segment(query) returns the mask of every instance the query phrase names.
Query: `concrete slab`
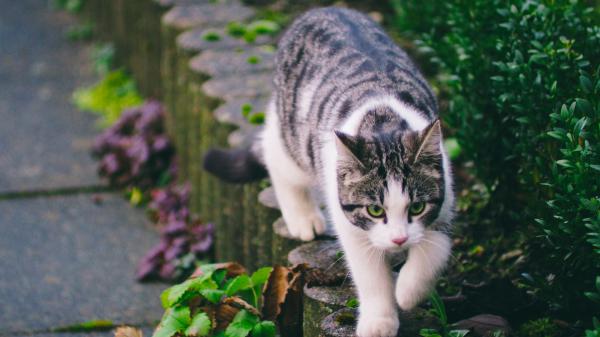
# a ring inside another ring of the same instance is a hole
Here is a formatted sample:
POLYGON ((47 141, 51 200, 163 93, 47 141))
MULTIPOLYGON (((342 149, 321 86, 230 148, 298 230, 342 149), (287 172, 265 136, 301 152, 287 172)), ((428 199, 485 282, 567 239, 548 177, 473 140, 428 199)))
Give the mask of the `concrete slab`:
POLYGON ((159 298, 160 293, 168 285, 156 284, 139 284, 135 280, 136 265, 146 251, 158 241, 158 233, 149 223, 141 210, 132 208, 120 195, 101 194, 0 201, 0 291, 0 335, 14 332, 35 331, 75 324, 97 319, 110 320, 116 324, 152 325, 159 320, 163 312, 159 298))
POLYGON ((50 10, 48 1, 30 0, 20 0, 3 7, 0 13, 0 39, 2 45, 0 55, 0 192, 73 187, 100 183, 95 171, 95 164, 88 152, 95 133, 94 116, 77 111, 70 102, 73 90, 79 86, 93 82, 92 70, 88 50, 80 45, 68 41, 64 34, 68 26, 76 22, 66 14, 50 10))

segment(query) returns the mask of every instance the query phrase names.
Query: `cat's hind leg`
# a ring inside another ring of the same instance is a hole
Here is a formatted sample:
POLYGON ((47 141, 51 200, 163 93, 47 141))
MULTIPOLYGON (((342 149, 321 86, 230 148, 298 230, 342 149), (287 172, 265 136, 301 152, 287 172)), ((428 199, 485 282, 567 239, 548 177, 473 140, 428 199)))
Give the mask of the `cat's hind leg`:
POLYGON ((262 135, 262 145, 264 160, 284 219, 291 235, 307 242, 315 238, 315 234, 322 234, 325 230, 325 220, 320 210, 310 194, 309 189, 314 182, 293 160, 286 151, 281 134, 278 118, 274 110, 274 104, 270 103, 268 108, 265 128, 262 135))

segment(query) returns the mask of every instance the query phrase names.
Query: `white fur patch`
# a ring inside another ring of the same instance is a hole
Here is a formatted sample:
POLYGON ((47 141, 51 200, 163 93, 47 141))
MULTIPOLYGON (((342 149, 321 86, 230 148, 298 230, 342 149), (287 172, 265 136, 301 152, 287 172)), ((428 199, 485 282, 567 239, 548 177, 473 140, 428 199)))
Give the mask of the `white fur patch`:
POLYGON ((406 121, 410 129, 415 131, 422 130, 430 124, 420 113, 413 108, 392 97, 386 96, 382 96, 367 100, 366 102, 355 110, 342 126, 340 130, 341 131, 350 135, 356 135, 358 132, 358 128, 367 112, 378 107, 388 107, 398 114, 402 119, 406 121))

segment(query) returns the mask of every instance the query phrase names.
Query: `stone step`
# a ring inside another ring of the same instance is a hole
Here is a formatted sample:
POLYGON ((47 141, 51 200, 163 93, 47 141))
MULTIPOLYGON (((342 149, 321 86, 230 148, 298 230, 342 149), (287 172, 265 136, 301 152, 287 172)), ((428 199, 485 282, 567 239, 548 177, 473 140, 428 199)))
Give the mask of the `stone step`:
POLYGON ((206 74, 212 77, 240 76, 242 74, 250 74, 260 72, 272 71, 274 67, 275 52, 271 46, 265 45, 261 46, 254 46, 247 48, 241 48, 234 50, 207 50, 190 60, 190 67, 193 71, 206 74))
POLYGON ((163 17, 163 24, 178 30, 184 30, 196 27, 209 26, 219 24, 225 24, 232 21, 243 21, 250 18, 255 14, 254 10, 235 1, 226 4, 218 3, 212 3, 196 5, 177 5, 168 11, 163 17))
POLYGON ((190 52, 198 52, 206 50, 215 50, 213 51, 228 49, 246 48, 254 46, 258 46, 273 43, 273 37, 266 35, 260 35, 253 41, 247 41, 242 38, 231 36, 227 31, 227 29, 222 27, 200 28, 192 29, 185 32, 178 36, 177 41, 177 45, 181 48, 190 52))

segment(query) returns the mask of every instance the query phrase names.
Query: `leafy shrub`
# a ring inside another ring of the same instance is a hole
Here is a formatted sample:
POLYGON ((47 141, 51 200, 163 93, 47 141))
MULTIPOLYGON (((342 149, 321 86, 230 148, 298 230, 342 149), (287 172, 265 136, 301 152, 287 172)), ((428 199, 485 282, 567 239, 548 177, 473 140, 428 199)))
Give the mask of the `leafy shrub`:
POLYGON ((559 328, 557 327, 556 323, 552 322, 549 318, 544 318, 531 321, 526 323, 521 326, 519 333, 520 336, 527 337, 554 337, 558 336, 559 332, 559 328))
POLYGON ((96 138, 93 150, 93 154, 100 159, 99 174, 109 179, 111 185, 125 187, 139 187, 143 190, 151 188, 161 181, 168 172, 172 161, 174 149, 166 133, 163 120, 165 112, 160 104, 154 101, 150 101, 133 109, 126 110, 118 121, 96 138))
POLYGON ((121 70, 117 70, 108 73, 96 84, 88 88, 80 89, 76 90, 73 95, 73 99, 77 107, 81 110, 93 112, 101 116, 100 125, 104 127, 110 126, 117 121, 124 110, 141 104, 143 100, 138 93, 133 80, 129 77, 121 70))
POLYGON ((161 301, 166 311, 153 337, 190 336, 265 337, 274 337, 276 332, 275 324, 271 321, 260 319, 260 309, 263 303, 265 284, 269 281, 273 268, 269 267, 261 268, 251 275, 246 274, 242 266, 233 263, 223 264, 202 265, 192 278, 182 283, 165 290, 161 295, 161 301))
POLYGON ((138 280, 143 281, 154 279, 160 279, 170 281, 182 279, 190 275, 196 267, 195 262, 209 254, 212 245, 214 228, 213 224, 204 224, 191 214, 189 210, 189 186, 182 186, 171 185, 165 188, 160 188, 152 191, 152 201, 149 206, 152 217, 161 227, 161 241, 147 253, 138 267, 137 276, 138 280))
POLYGON ((445 120, 456 137, 465 157, 473 162, 476 175, 485 183, 491 195, 490 205, 506 232, 520 232, 527 240, 531 260, 528 267, 534 281, 532 290, 546 300, 551 306, 574 318, 590 318, 590 302, 582 301, 583 291, 591 289, 595 276, 600 274, 600 164, 600 68, 600 29, 588 2, 563 0, 549 1, 540 0, 507 2, 494 0, 432 2, 391 0, 399 15, 398 24, 401 29, 411 31, 416 35, 421 51, 429 55, 433 66, 439 70, 438 82, 449 100, 445 120))

